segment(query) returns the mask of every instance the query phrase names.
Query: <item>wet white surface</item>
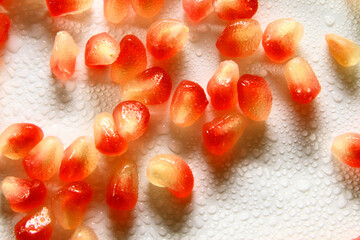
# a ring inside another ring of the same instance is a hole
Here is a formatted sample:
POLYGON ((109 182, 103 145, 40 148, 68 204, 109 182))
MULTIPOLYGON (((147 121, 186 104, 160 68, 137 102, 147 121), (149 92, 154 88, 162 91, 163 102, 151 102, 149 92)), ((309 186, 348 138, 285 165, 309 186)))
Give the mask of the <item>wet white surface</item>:
MULTIPOLYGON (((130 144, 129 150, 123 157, 132 158, 139 165, 139 202, 132 212, 122 213, 110 211, 105 202, 105 189, 109 170, 116 159, 102 156, 99 167, 87 180, 93 187, 95 192, 85 217, 85 224, 93 228, 100 239, 289 239, 349 240, 360 235, 360 171, 343 165, 331 156, 330 149, 332 139, 337 135, 349 131, 360 132, 360 65, 345 70, 330 57, 324 37, 325 33, 333 32, 360 43, 360 2, 356 0, 296 0, 259 0, 259 9, 254 18, 260 21, 263 31, 269 22, 283 17, 293 17, 304 25, 305 34, 296 53, 309 61, 320 81, 323 90, 312 104, 304 106, 292 102, 282 70, 284 64, 274 64, 267 59, 261 46, 253 56, 243 59, 234 59, 239 65, 240 73, 258 74, 267 80, 273 92, 274 103, 271 115, 265 123, 250 123, 243 136, 230 153, 221 158, 213 158, 204 149, 201 137, 201 128, 204 122, 221 113, 214 110, 209 105, 204 116, 193 127, 182 129, 172 124, 169 117, 169 102, 159 106, 150 107, 151 117, 149 128, 144 137, 130 144), (175 153, 184 158, 193 170, 195 181, 194 191, 190 198, 183 200, 176 199, 168 191, 150 185, 145 176, 147 160, 159 153, 175 153)), ((226 24, 213 13, 198 24, 191 23, 185 15, 179 0, 166 0, 161 14, 149 20, 138 17, 132 12, 118 25, 108 23, 103 17, 101 0, 95 0, 92 9, 82 14, 52 19, 49 14, 44 0, 27 0, 17 1, 5 0, 3 4, 12 21, 9 40, 0 54, 2 65, 0 69, 0 131, 15 122, 32 122, 43 128, 45 135, 57 135, 67 146, 80 135, 92 136, 92 125, 96 114, 105 111, 111 112, 121 100, 120 87, 111 81, 108 68, 97 70, 86 68, 84 64, 84 48, 87 40, 94 34, 105 31, 120 41, 125 34, 135 34, 145 43, 146 30, 154 20, 165 18, 176 18, 184 21, 190 27, 190 39, 182 52, 168 62, 158 62, 148 55, 149 66, 161 65, 171 74, 174 89, 181 80, 187 79, 197 82, 205 88, 207 83, 221 61, 225 60, 215 48, 215 42, 226 24), (67 30, 74 38, 80 49, 76 67, 76 72, 70 81, 63 83, 53 78, 49 66, 49 62, 56 31, 67 30)), ((13 227, 24 214, 13 213, 2 195, 1 200, 0 239, 13 239, 13 227)), ((10 175, 25 177, 21 161, 0 160, 0 178, 10 175)), ((63 230, 57 226, 51 239, 67 239, 71 232, 63 230)), ((62 184, 57 178, 48 183, 49 195, 62 184)))

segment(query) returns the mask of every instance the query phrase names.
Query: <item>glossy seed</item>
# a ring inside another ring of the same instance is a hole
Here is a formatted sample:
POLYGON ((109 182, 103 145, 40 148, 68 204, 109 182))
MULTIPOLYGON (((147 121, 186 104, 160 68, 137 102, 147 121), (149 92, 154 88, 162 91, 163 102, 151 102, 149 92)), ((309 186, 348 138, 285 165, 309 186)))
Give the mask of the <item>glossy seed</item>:
POLYGON ((7 40, 8 38, 8 34, 10 27, 11 23, 9 18, 6 14, 2 13, 0 13, 0 48, 2 47, 7 40))
POLYGON ((331 149, 332 154, 339 160, 348 165, 352 167, 359 168, 360 166, 360 134, 351 132, 350 132, 338 136, 334 138, 331 149))
POLYGON ((105 18, 110 22, 116 24, 121 22, 126 16, 130 7, 130 0, 104 0, 104 6, 103 10, 105 18))
POLYGON ((164 0, 131 0, 131 5, 135 13, 140 16, 146 18, 151 18, 157 15, 161 10, 163 6, 164 0))
POLYGON ((349 67, 354 66, 360 61, 360 46, 350 40, 335 34, 327 34, 326 33, 325 38, 328 44, 329 48, 331 54, 337 62, 341 65, 345 67, 349 67))
POLYGON ((217 12, 218 17, 224 20, 229 21, 237 19, 241 19, 250 18, 257 12, 258 8, 258 0, 214 0, 214 7, 216 14, 217 12))
POLYGON ((196 22, 200 21, 210 14, 213 10, 213 1, 211 0, 182 0, 182 5, 185 12, 192 21, 196 22))
POLYGON ((147 177, 150 182, 151 183, 159 187, 165 187, 176 196, 182 198, 187 196, 192 193, 192 191, 194 184, 194 178, 191 170, 187 163, 183 159, 178 156, 169 154, 160 154, 151 159, 148 164, 147 169, 147 177))
POLYGON ((98 240, 98 238, 92 229, 87 226, 83 225, 81 225, 81 226, 77 228, 70 238, 69 240, 98 240))
POLYGON ((70 14, 76 14, 81 13, 91 8, 92 4, 93 4, 93 0, 46 0, 47 6, 51 16, 56 17, 65 15, 70 14))

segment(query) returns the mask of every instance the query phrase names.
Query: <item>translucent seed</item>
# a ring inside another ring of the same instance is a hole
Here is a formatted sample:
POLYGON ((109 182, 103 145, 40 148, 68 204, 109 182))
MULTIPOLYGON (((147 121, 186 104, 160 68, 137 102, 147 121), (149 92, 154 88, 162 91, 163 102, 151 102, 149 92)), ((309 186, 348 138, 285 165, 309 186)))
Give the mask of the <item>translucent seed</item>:
POLYGON ((214 7, 216 14, 217 12, 218 17, 224 20, 229 21, 237 19, 251 18, 257 11, 258 9, 258 0, 214 0, 214 7))
POLYGON ((63 80, 67 80, 73 75, 75 71, 76 59, 79 53, 79 49, 71 36, 65 31, 61 31, 57 33, 50 61, 50 67, 52 72, 58 79, 63 80))
POLYGON ((15 235, 17 240, 49 240, 52 234, 54 227, 55 223, 55 219, 53 215, 48 207, 44 207, 34 213, 31 213, 22 219, 15 225, 14 229, 15 235))
POLYGON ((210 14, 213 10, 213 5, 212 0, 195 0, 197 1, 191 0, 183 0, 182 3, 183 8, 186 13, 191 20, 197 22, 203 19, 210 14))
POLYGON ((104 33, 97 34, 91 37, 88 41, 86 45, 85 52, 85 64, 90 67, 104 66, 109 65, 115 62, 119 55, 120 49, 119 43, 112 37, 108 33, 102 32, 104 33))
POLYGON ((247 57, 253 54, 258 48, 260 44, 262 36, 262 31, 259 22, 255 20, 251 19, 243 19, 229 23, 221 34, 216 43, 217 48, 221 54, 227 57, 247 57))
POLYGON ((151 183, 159 187, 165 187, 176 196, 182 198, 188 196, 192 191, 194 184, 194 178, 191 170, 186 162, 181 158, 179 156, 167 154, 162 154, 156 156, 149 161, 147 168, 147 177, 150 182, 151 183))
POLYGON ((310 102, 314 100, 321 90, 320 84, 316 76, 308 62, 301 57, 297 57, 289 61, 285 66, 285 76, 287 80, 288 86, 292 97, 296 102, 305 104, 310 102))
POLYGON ((120 136, 124 137, 128 141, 133 141, 137 139, 144 134, 147 128, 150 117, 149 111, 147 107, 141 103, 137 101, 124 101, 117 105, 113 112, 113 116, 116 128, 120 136))
POLYGON ((2 47, 6 41, 8 37, 8 33, 11 25, 9 17, 5 14, 4 13, 0 13, 0 47, 2 47))
POLYGON ((127 211, 132 210, 135 206, 137 202, 138 198, 138 172, 137 168, 136 163, 130 160, 126 159, 119 161, 117 166, 111 177, 107 187, 107 204, 112 208, 118 210, 127 211))
POLYGON ((211 153, 215 155, 221 155, 229 151, 236 143, 241 136, 247 124, 246 118, 240 114, 234 113, 235 114, 230 114, 222 117, 216 118, 210 122, 204 124, 203 129, 203 136, 204 144, 207 150, 211 153))
POLYGON ((146 38, 146 45, 148 50, 152 56, 159 60, 165 60, 170 58, 174 56, 181 51, 185 44, 187 43, 189 30, 181 21, 172 19, 163 19, 165 20, 160 20, 153 23, 148 30, 146 38))
POLYGON ((87 226, 83 225, 81 225, 81 226, 77 228, 70 238, 69 240, 98 240, 98 238, 92 229, 87 226))
POLYGON ((104 15, 107 20, 112 23, 114 23, 116 24, 121 22, 126 16, 130 7, 130 0, 104 0, 104 15))
POLYGON ((274 62, 283 62, 289 59, 295 52, 297 47, 303 36, 304 32, 304 28, 302 24, 291 18, 283 18, 270 23, 265 30, 263 35, 262 44, 265 52, 268 57, 274 62))
POLYGON ((46 0, 47 6, 51 16, 54 17, 61 16, 69 14, 77 14, 85 11, 91 8, 92 4, 93 4, 93 0, 46 0))
POLYGON ((147 62, 146 50, 143 44, 136 36, 132 35, 127 35, 120 41, 120 53, 117 59, 111 66, 111 79, 115 82, 124 85, 128 81, 133 79, 140 73, 146 70, 147 62))
POLYGON ((351 132, 350 132, 338 136, 334 138, 331 149, 332 154, 339 160, 348 165, 352 167, 359 168, 360 166, 360 134, 351 132))
POLYGON ((78 227, 82 223, 87 207, 87 206, 91 199, 93 194, 93 191, 89 184, 85 182, 77 182, 73 183, 70 183, 64 186, 58 191, 55 194, 52 198, 51 203, 52 210, 57 221, 64 229, 74 229, 78 227))
POLYGON ((35 146, 23 160, 23 165, 25 170, 29 177, 39 180, 43 181, 47 181, 55 175, 59 169, 63 155, 64 150, 63 149, 63 145, 60 139, 56 137, 49 136, 43 139, 39 144, 35 146))
POLYGON ((327 34, 326 33, 325 38, 328 44, 329 48, 331 54, 339 64, 345 67, 349 67, 354 66, 360 61, 360 46, 355 43, 354 42, 343 37, 339 36, 335 34, 327 34))
POLYGON ((146 18, 151 18, 157 15, 161 10, 163 6, 164 0, 131 0, 131 5, 135 13, 140 16, 146 18))
POLYGON ((204 91, 202 87, 198 84, 194 82, 185 80, 179 83, 179 85, 176 89, 174 93, 170 107, 171 118, 173 122, 177 125, 182 127, 186 127, 192 125, 197 119, 201 117, 206 108, 208 104, 208 100, 207 99, 204 91))
POLYGON ((160 104, 165 102, 169 99, 171 92, 172 85, 172 81, 169 75, 165 70, 160 67, 152 67, 139 74, 133 81, 130 81, 125 84, 122 89, 122 98, 125 100, 136 100, 141 102, 147 105, 153 105, 160 104))
POLYGON ((13 177, 7 176, 1 183, 1 189, 5 197, 9 202, 11 209, 15 212, 26 212, 34 209, 44 203, 46 197, 47 191, 46 187, 42 181, 36 180, 29 180, 13 177))
POLYGON ((123 154, 127 150, 128 146, 127 142, 124 138, 120 136, 116 129, 115 123, 113 118, 110 113, 103 112, 97 115, 94 122, 94 135, 95 145, 99 152, 106 155, 115 156, 123 154))
POLYGON ((272 105, 272 93, 270 88, 266 80, 261 77, 253 75, 245 74, 239 79, 238 84, 238 99, 240 108, 245 115, 251 119, 255 121, 265 121, 270 114, 272 105))
POLYGON ((229 109, 236 105, 238 101, 237 96, 237 82, 239 78, 239 70, 238 66, 235 62, 231 60, 227 60, 220 63, 218 68, 215 73, 209 81, 207 87, 207 91, 211 99, 211 103, 215 110, 224 110, 229 109))
POLYGON ((84 179, 90 175, 95 169, 97 165, 98 161, 98 154, 92 139, 85 137, 79 137, 64 151, 64 155, 61 164, 59 174, 62 181, 69 182, 80 181, 84 179))
POLYGON ((2 132, 0 136, 0 150, 3 155, 8 158, 13 159, 20 159, 26 156, 32 148, 36 146, 42 139, 44 134, 42 130, 37 126, 33 124, 27 123, 17 123, 11 125, 2 132))

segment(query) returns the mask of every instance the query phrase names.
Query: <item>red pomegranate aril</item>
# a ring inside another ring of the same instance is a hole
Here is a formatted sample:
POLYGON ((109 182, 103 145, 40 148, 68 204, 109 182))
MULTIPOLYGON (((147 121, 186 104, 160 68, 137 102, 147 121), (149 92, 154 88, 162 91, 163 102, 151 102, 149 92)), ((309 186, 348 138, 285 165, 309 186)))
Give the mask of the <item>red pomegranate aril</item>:
POLYGON ((332 154, 339 160, 351 167, 360 168, 360 134, 352 132, 342 134, 334 138, 331 149, 332 154))
POLYGON ((124 138, 128 141, 133 141, 137 139, 143 135, 148 127, 148 123, 150 118, 150 114, 148 108, 143 104, 137 101, 124 101, 116 106, 113 112, 113 116, 116 128, 120 136, 124 138))
POLYGON ((182 0, 182 5, 184 10, 188 16, 192 21, 197 22, 203 19, 210 14, 213 10, 213 1, 211 0, 182 0))
POLYGON ((179 84, 174 93, 170 107, 170 112, 172 121, 177 125, 182 127, 186 127, 191 125, 200 118, 203 113, 208 105, 208 101, 206 97, 205 93, 202 87, 198 84, 192 81, 184 80, 179 84))
POLYGON ((93 0, 46 0, 47 6, 51 16, 56 17, 65 15, 70 14, 77 14, 85 11, 91 8, 92 4, 93 4, 93 0))
POLYGON ((4 45, 8 37, 8 34, 10 27, 11 24, 10 19, 6 14, 2 13, 0 13, 0 48, 4 45))
POLYGON ((136 163, 130 160, 126 159, 121 159, 118 163, 109 181, 107 188, 107 204, 112 208, 116 210, 128 211, 133 209, 137 203, 138 197, 138 172, 137 168, 136 163))
POLYGON ((265 121, 270 114, 272 105, 272 93, 270 88, 268 84, 264 78, 258 76, 246 74, 241 76, 238 82, 238 99, 240 108, 245 115, 251 119, 255 121, 265 121))
POLYGON ((126 16, 130 7, 130 0, 104 0, 104 10, 103 8, 105 18, 110 22, 116 24, 121 22, 126 16))
POLYGON ((329 47, 330 53, 339 64, 344 67, 348 67, 355 66, 360 60, 360 46, 358 45, 354 42, 350 40, 335 34, 325 34, 325 39, 329 47))
POLYGON ((239 19, 243 19, 250 18, 257 12, 258 8, 258 0, 214 0, 214 8, 219 18, 228 21, 239 19))

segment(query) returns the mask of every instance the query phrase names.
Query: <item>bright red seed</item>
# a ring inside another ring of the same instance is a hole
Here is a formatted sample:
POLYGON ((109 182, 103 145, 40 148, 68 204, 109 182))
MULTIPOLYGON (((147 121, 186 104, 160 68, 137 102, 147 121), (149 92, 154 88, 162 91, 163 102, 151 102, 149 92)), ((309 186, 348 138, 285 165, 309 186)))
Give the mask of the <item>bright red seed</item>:
POLYGON ((140 16, 146 18, 151 18, 157 15, 161 10, 163 6, 164 0, 131 0, 131 5, 135 13, 140 16))
POLYGON ((92 4, 93 4, 93 0, 46 0, 47 6, 51 16, 54 17, 61 16, 69 14, 75 14, 83 12, 91 8, 92 4))
POLYGON ((178 156, 169 154, 162 154, 156 156, 149 161, 147 168, 147 177, 150 182, 151 183, 159 187, 165 187, 176 196, 182 198, 187 196, 192 193, 192 191, 194 184, 194 178, 191 170, 187 163, 183 159, 178 156))
POLYGON ((117 131, 113 116, 109 113, 104 112, 97 115, 94 122, 94 137, 95 145, 99 152, 106 155, 115 156, 123 154, 128 148, 128 144, 125 138, 121 137, 117 131))
POLYGON ((246 118, 242 115, 237 113, 238 114, 232 114, 228 115, 218 118, 216 118, 210 122, 204 124, 203 129, 203 136, 204 144, 207 150, 211 153, 215 155, 221 155, 229 151, 236 143, 241 136, 247 124, 246 118))
POLYGON ((30 150, 38 144, 42 139, 44 135, 42 130, 37 126, 33 124, 27 123, 17 123, 11 125, 2 132, 0 136, 0 150, 3 155, 8 158, 13 159, 17 159, 24 158, 28 154, 30 150))
POLYGON ((360 134, 351 132, 350 133, 346 133, 338 136, 334 138, 331 149, 332 154, 338 159, 348 165, 352 167, 359 168, 360 166, 360 134))
POLYGON ((260 44, 262 36, 262 31, 259 22, 255 20, 251 19, 244 19, 235 21, 229 23, 221 34, 216 43, 217 48, 221 54, 227 57, 247 57, 253 54, 258 48, 260 44))
POLYGON ((159 67, 153 67, 146 70, 141 73, 133 80, 126 83, 122 88, 122 98, 125 100, 136 100, 141 102, 147 105, 155 105, 160 104, 165 102, 169 99, 171 92, 172 85, 172 81, 169 75, 163 68, 159 67))
POLYGON ((304 32, 304 28, 302 24, 291 18, 286 18, 282 19, 279 19, 273 22, 269 23, 263 35, 262 44, 265 52, 268 57, 274 62, 283 62, 289 59, 295 52, 297 47, 303 36, 304 32))
POLYGON ((118 210, 127 211, 132 210, 135 206, 137 202, 138 198, 138 172, 137 168, 136 163, 128 159, 124 159, 119 161, 119 162, 109 181, 107 188, 107 204, 112 208, 118 210))
POLYGON ((238 82, 238 99, 240 108, 245 115, 251 119, 255 121, 265 121, 270 114, 272 105, 272 93, 270 88, 268 84, 264 78, 258 76, 246 74, 241 76, 238 82))
POLYGON ((316 76, 308 62, 301 57, 297 57, 289 61, 285 66, 285 76, 287 80, 288 86, 292 97, 296 102, 304 104, 308 103, 314 100, 321 90, 320 84, 316 76))
POLYGON ((150 115, 149 111, 147 107, 141 103, 137 101, 124 101, 116 106, 113 112, 113 116, 116 128, 120 136, 124 137, 128 141, 133 141, 137 139, 144 134, 148 126, 149 118, 150 120, 150 115))
POLYGON ((229 21, 237 19, 243 19, 250 18, 257 12, 258 8, 258 0, 215 0, 214 3, 214 7, 216 14, 217 12, 218 17, 224 20, 229 21))
POLYGON ((165 19, 154 22, 149 28, 146 37, 146 46, 148 50, 152 56, 159 60, 165 60, 170 58, 174 56, 181 51, 184 46, 187 42, 188 38, 189 28, 182 23, 181 21, 172 19, 165 19))
POLYGON ((104 0, 104 15, 107 20, 112 23, 114 23, 116 24, 121 22, 126 16, 130 7, 130 0, 104 0))
POLYGON ((28 180, 15 177, 6 177, 1 183, 1 189, 4 195, 9 202, 11 209, 15 212, 26 212, 34 209, 44 203, 46 197, 47 191, 46 187, 45 187, 44 183, 38 180, 28 180))
POLYGON ((202 87, 198 84, 194 82, 185 80, 179 84, 174 93, 170 107, 171 118, 173 122, 177 125, 182 127, 186 127, 192 125, 197 119, 201 117, 206 108, 208 104, 208 100, 207 99, 204 91, 202 87))
POLYGON ((207 91, 211 99, 211 103, 215 110, 224 110, 229 109, 236 105, 237 101, 238 101, 237 96, 237 82, 239 78, 239 72, 238 65, 234 61, 228 60, 220 63, 218 68, 213 76, 209 81, 207 87, 207 91))
POLYGON ((0 47, 2 47, 6 41, 8 37, 8 33, 11 25, 9 17, 5 14, 4 13, 0 13, 0 47))
POLYGON ((120 41, 120 53, 117 59, 111 66, 111 79, 115 82, 124 85, 128 81, 133 79, 140 73, 146 70, 147 62, 146 50, 144 44, 136 36, 132 35, 127 35, 120 41))
POLYGON ((33 179, 41 180, 42 181, 46 181, 53 177, 59 169, 63 155, 64 150, 63 149, 63 145, 60 139, 56 137, 49 136, 43 139, 39 144, 35 146, 23 160, 23 165, 25 170, 29 177, 33 179))
POLYGON ((197 22, 203 19, 213 11, 213 1, 211 0, 183 0, 182 3, 183 8, 186 13, 191 20, 197 22))
POLYGON ((91 37, 88 41, 86 45, 85 52, 85 64, 89 67, 93 67, 104 66, 109 65, 115 62, 119 55, 120 49, 119 43, 112 37, 107 33, 103 32, 95 35, 91 37))
POLYGON ((63 80, 67 80, 73 75, 75 71, 76 59, 78 55, 79 51, 78 47, 71 36, 65 31, 61 31, 57 33, 50 61, 50 67, 52 72, 58 79, 63 80))
POLYGON ((98 153, 95 147, 94 141, 92 139, 85 137, 79 137, 64 151, 64 155, 61 164, 59 173, 60 179, 66 182, 82 181, 87 177, 94 171, 97 166, 98 160, 98 153))
POLYGON ((81 225, 81 226, 77 228, 70 238, 69 240, 98 240, 97 236, 96 235, 92 229, 87 226, 83 225, 81 225))
POLYGON ((87 206, 91 199, 93 194, 93 191, 89 184, 85 182, 77 182, 73 183, 70 183, 64 186, 58 191, 55 194, 52 198, 51 203, 52 210, 57 221, 64 229, 73 229, 77 228, 81 224, 87 208, 87 206))
POLYGON ((55 223, 55 219, 53 215, 48 207, 44 207, 34 213, 27 215, 16 224, 14 229, 15 235, 17 240, 49 240, 52 234, 54 227, 55 223))
POLYGON ((360 61, 360 46, 350 40, 335 34, 326 34, 325 36, 325 40, 326 40, 331 54, 337 62, 341 65, 345 67, 349 67, 354 66, 360 61))

